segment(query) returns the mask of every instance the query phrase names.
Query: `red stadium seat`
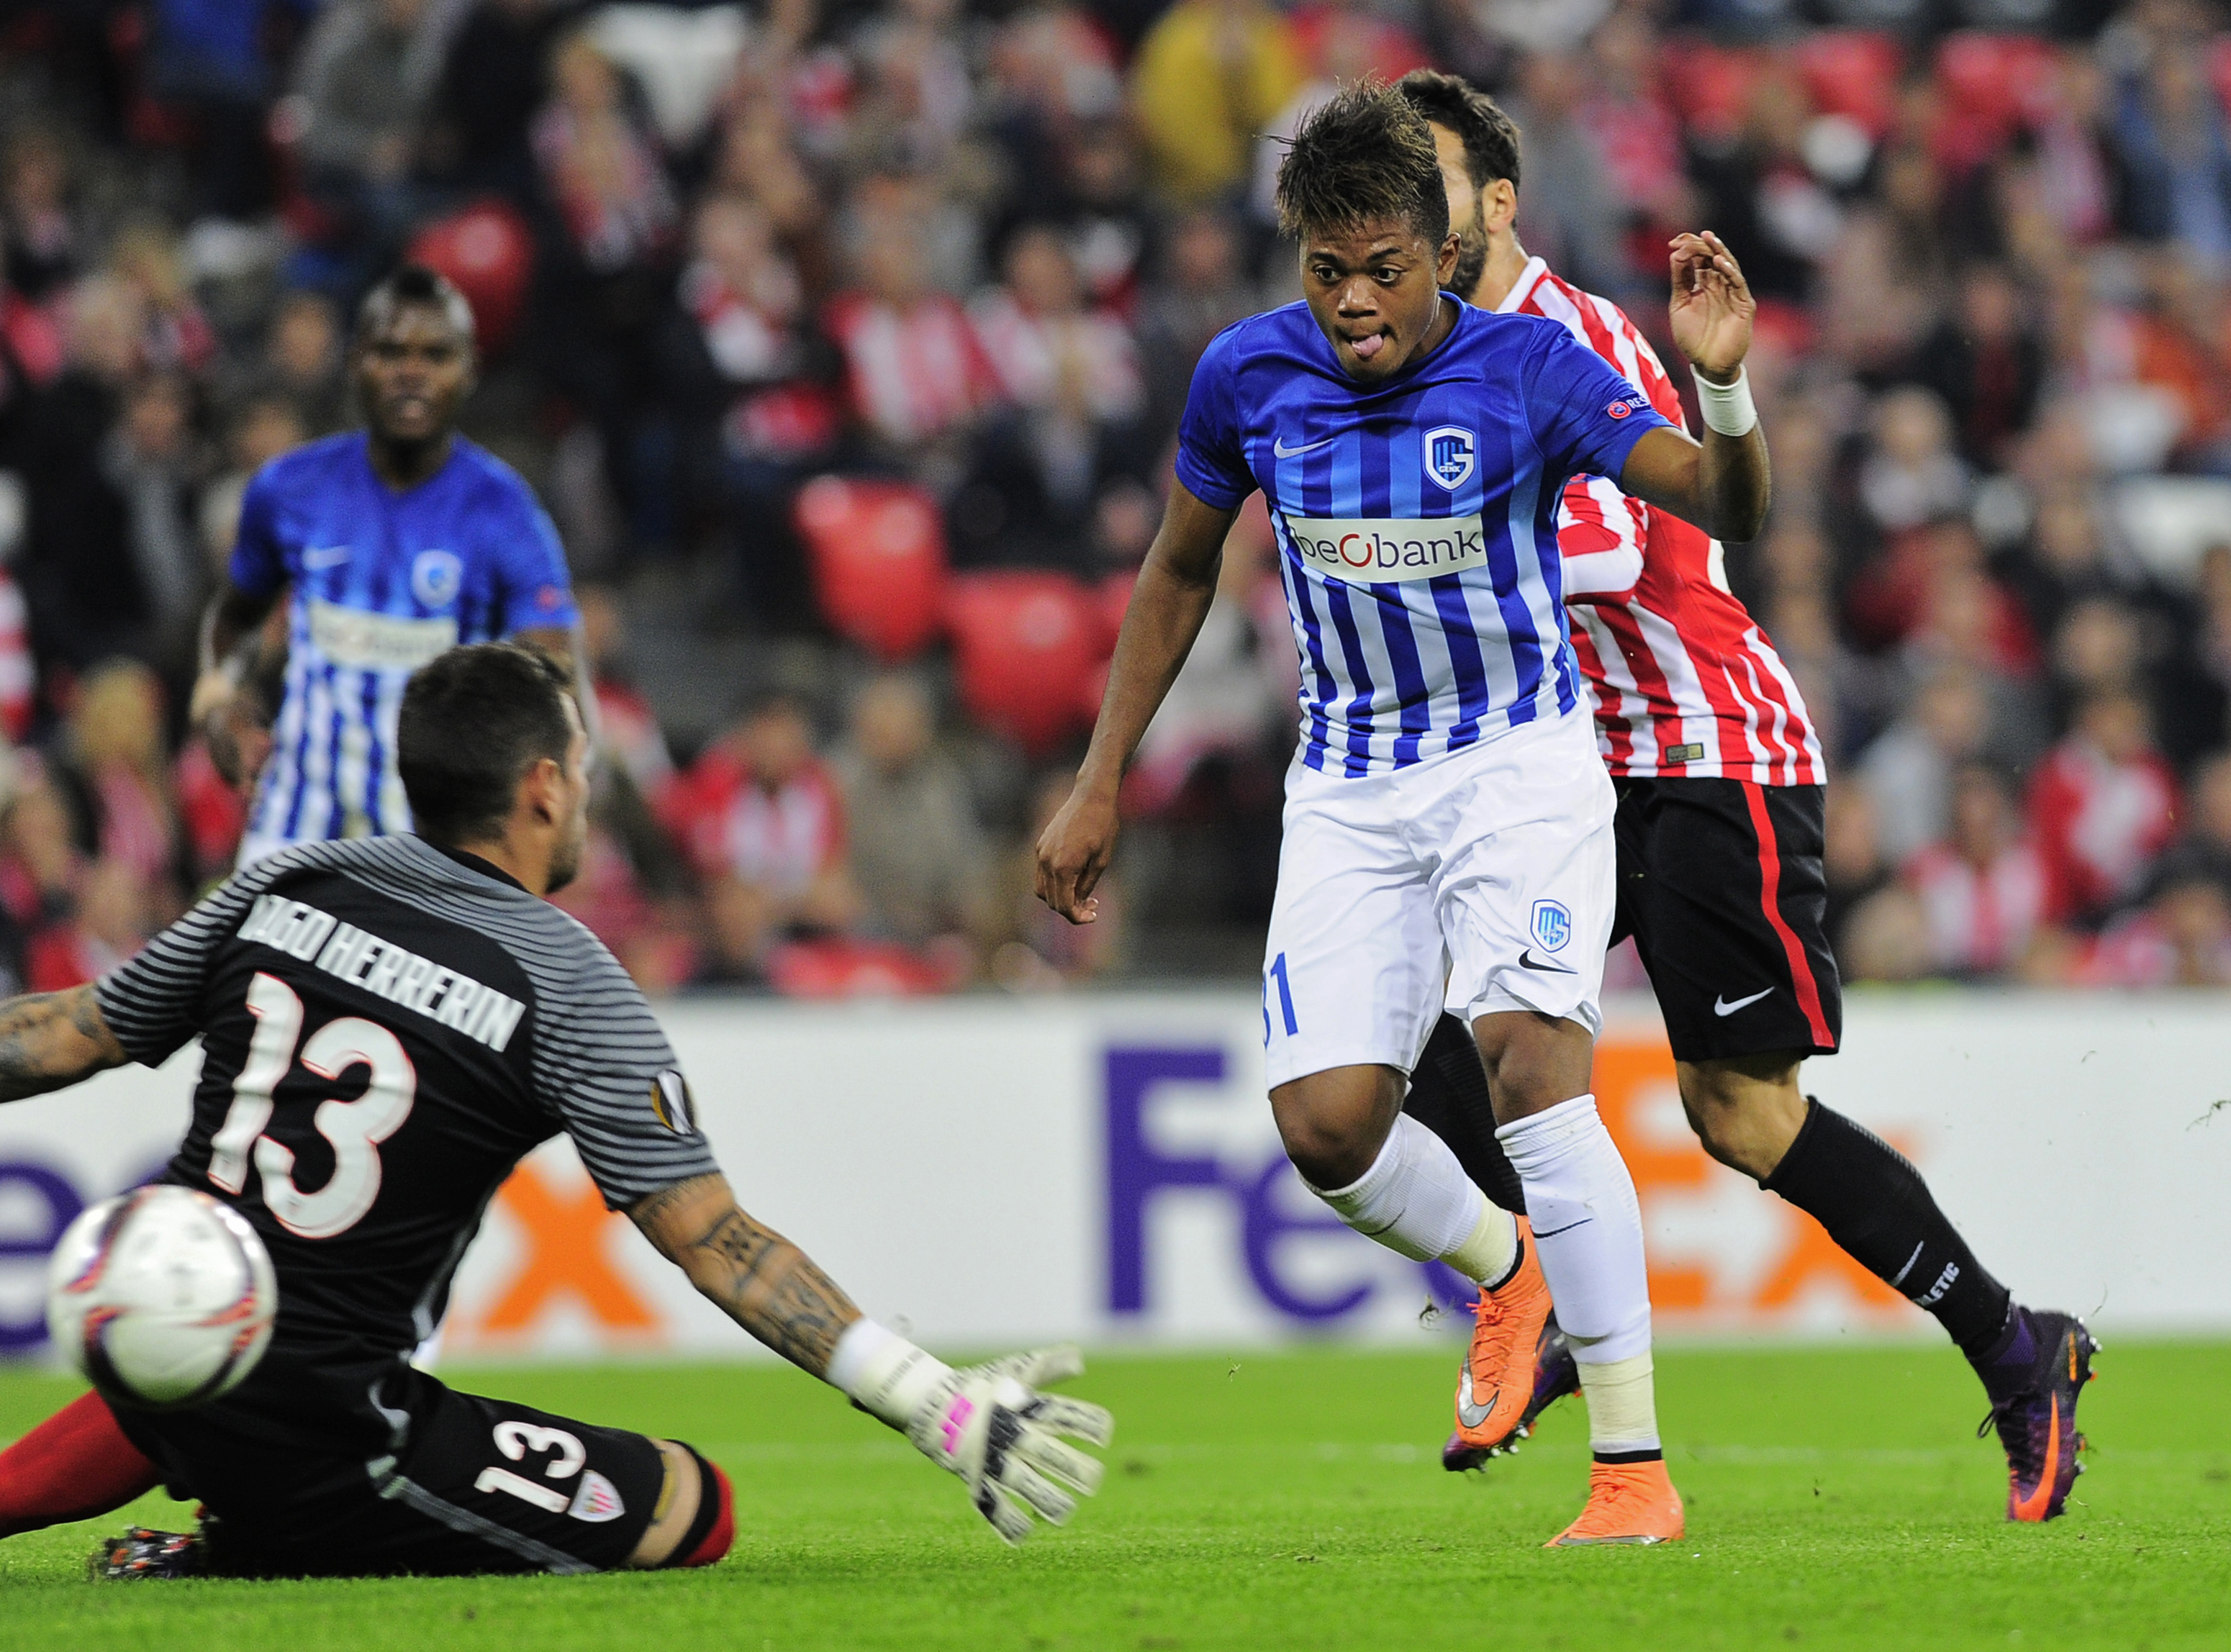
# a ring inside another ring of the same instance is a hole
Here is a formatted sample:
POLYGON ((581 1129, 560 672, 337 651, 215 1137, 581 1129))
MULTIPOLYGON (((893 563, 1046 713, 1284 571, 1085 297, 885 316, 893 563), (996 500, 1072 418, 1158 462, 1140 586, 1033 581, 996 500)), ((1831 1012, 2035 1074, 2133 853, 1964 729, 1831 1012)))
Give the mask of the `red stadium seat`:
POLYGON ((910 658, 934 640, 943 622, 947 565, 941 520, 933 498, 911 484, 821 476, 802 488, 795 507, 795 522, 805 545, 818 600, 824 618, 840 636, 888 663, 910 658))
POLYGON ((1020 745, 1032 758, 1048 755, 1086 725, 1090 681, 1107 656, 1103 623, 1095 595, 1067 574, 1028 571, 989 571, 955 578, 945 609, 955 656, 955 682, 962 703, 974 720, 1020 745))
POLYGON ((1992 154, 2018 126, 2040 109, 2049 97, 2058 68, 2056 48, 2048 41, 2034 35, 1962 31, 1948 35, 1938 46, 1935 71, 1945 114, 1933 144, 1939 160, 1957 169, 1975 165, 1992 154))
POLYGON ((1864 30, 1825 30, 1803 35, 1793 50, 1797 70, 1817 111, 1846 116, 1878 141, 1889 131, 1894 117, 1898 78, 1903 64, 1903 52, 1895 36, 1864 30))
POLYGON ((506 203, 490 198, 476 201, 420 229, 410 243, 408 257, 436 270, 460 288, 473 310, 481 351, 490 355, 500 352, 512 338, 524 313, 530 289, 534 261, 532 231, 521 216, 506 203))
POLYGON ((1707 139, 1727 139, 1737 132, 1744 123, 1752 88, 1770 67, 1769 60, 1761 50, 1725 48, 1697 39, 1668 40, 1662 53, 1666 90, 1684 127, 1707 139))

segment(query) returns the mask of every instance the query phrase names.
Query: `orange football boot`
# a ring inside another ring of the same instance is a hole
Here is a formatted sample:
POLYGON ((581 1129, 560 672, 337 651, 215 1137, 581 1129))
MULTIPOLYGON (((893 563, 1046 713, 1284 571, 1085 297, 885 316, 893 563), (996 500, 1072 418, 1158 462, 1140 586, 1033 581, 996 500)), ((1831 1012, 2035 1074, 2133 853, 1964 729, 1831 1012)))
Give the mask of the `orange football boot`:
POLYGON ((1685 1533, 1684 1508, 1662 1459, 1640 1462, 1592 1464, 1588 1501, 1578 1519, 1544 1547, 1609 1545, 1646 1546, 1680 1539, 1685 1533))
POLYGON ((1526 1411, 1534 1396, 1537 1346, 1552 1309, 1551 1296, 1541 1268, 1528 1218, 1516 1216, 1520 1259, 1510 1276, 1494 1291, 1483 1290, 1475 1309, 1476 1325, 1461 1371, 1455 1404, 1457 1429, 1446 1450, 1463 1449, 1482 1458, 1510 1450, 1523 1434, 1526 1411))

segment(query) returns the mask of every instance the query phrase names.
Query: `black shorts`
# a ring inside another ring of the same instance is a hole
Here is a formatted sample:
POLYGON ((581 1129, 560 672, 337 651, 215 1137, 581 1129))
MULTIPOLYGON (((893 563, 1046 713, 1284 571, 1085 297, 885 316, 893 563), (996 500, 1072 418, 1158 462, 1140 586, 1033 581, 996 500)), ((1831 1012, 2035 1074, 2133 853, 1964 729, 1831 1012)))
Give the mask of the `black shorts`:
POLYGON ((1615 779, 1618 896, 1613 939, 1633 935, 1662 1010, 1673 1055, 1684 1062, 1780 1052, 1833 1054, 1841 1035, 1840 980, 1825 936, 1824 790, 1821 786, 1769 786, 1727 778, 1677 778, 1615 779))
POLYGON ((347 1447, 360 1442, 354 1415, 336 1414, 328 1430, 292 1416, 281 1429, 223 1403, 173 1415, 118 1411, 126 1435, 161 1468, 173 1495, 205 1506, 212 1570, 233 1576, 460 1575, 499 1572, 577 1573, 618 1568, 630 1556, 654 1519, 665 1482, 665 1459, 650 1437, 553 1416, 525 1405, 458 1393, 421 1372, 387 1376, 375 1401, 401 1435, 398 1451, 368 1457, 347 1447))

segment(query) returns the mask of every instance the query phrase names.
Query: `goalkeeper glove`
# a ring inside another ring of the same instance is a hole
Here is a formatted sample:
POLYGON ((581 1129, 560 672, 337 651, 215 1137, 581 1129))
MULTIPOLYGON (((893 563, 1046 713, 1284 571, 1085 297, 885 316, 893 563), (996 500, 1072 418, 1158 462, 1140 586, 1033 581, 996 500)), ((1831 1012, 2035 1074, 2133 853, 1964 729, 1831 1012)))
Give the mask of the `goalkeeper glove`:
POLYGON ((958 1371, 864 1318, 847 1328, 829 1368, 829 1380, 850 1396, 856 1404, 905 1434, 929 1458, 961 1478, 976 1508, 1007 1543, 1018 1545, 1033 1529, 1033 1515, 1057 1526, 1065 1523, 1076 1508, 1076 1494, 1092 1494, 1102 1481, 1103 1464, 1064 1442, 1064 1435, 1103 1448, 1113 1438, 1113 1416, 1097 1404, 1039 1391, 1039 1386, 1078 1376, 1085 1369, 1081 1352, 1070 1344, 1007 1357, 958 1371))

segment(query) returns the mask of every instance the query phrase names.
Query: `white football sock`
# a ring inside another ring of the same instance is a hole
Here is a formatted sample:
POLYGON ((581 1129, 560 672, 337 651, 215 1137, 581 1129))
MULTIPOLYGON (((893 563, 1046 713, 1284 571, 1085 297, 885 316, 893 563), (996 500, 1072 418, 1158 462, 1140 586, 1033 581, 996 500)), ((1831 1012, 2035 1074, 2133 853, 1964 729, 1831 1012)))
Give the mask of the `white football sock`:
POLYGON ((1311 1189, 1347 1225, 1413 1261, 1445 1260, 1478 1283, 1501 1280, 1516 1255, 1515 1221, 1487 1201, 1440 1137, 1406 1115, 1398 1115, 1379 1156, 1362 1177, 1345 1189, 1311 1189))
POLYGON ((1583 1363, 1577 1365, 1588 1416, 1592 1450, 1597 1455, 1661 1449, 1655 1411, 1652 1355, 1646 1352, 1607 1363, 1583 1363))
POLYGON ((1646 1355, 1651 1346, 1651 1319, 1639 1204, 1630 1174, 1598 1114, 1593 1094, 1583 1094, 1497 1129, 1497 1135, 1522 1181, 1535 1242, 1562 1327, 1585 1375, 1587 1368, 1646 1355))

